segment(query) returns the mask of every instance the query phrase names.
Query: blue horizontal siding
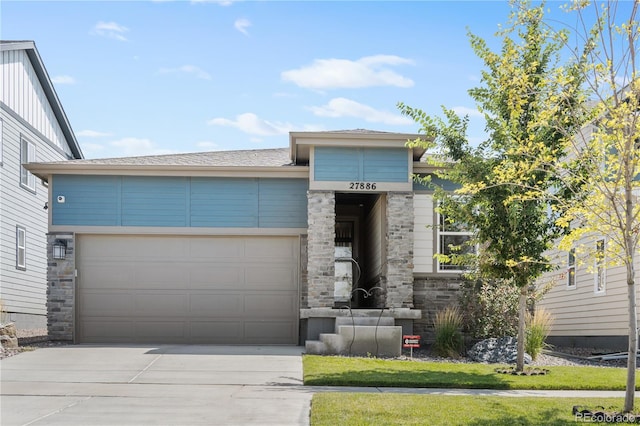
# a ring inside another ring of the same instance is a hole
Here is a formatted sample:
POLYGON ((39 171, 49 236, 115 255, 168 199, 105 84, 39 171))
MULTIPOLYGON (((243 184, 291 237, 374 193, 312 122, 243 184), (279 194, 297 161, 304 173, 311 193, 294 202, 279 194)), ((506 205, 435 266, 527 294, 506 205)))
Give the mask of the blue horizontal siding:
POLYGON ((364 160, 363 181, 368 182, 408 182, 409 176, 409 158, 407 149, 387 148, 363 148, 363 154, 364 160))
POLYGON ((198 227, 258 227, 258 179, 208 178, 192 178, 191 187, 191 226, 198 227))
POLYGON ((314 147, 314 180, 319 181, 398 182, 409 182, 409 158, 407 148, 360 148, 338 147, 314 147))
POLYGON ((316 147, 314 150, 314 179, 318 181, 359 181, 361 174, 361 151, 357 148, 329 147, 316 147))
POLYGON ((188 204, 187 191, 188 179, 177 177, 122 177, 122 226, 172 226, 176 227, 187 226, 187 218, 188 204))
POLYGON ((260 179, 260 190, 259 203, 260 221, 259 226, 267 228, 280 227, 284 228, 291 227, 307 228, 307 199, 308 181, 300 179, 260 179))
POLYGON ((51 190, 53 198, 52 207, 52 224, 57 225, 113 226, 120 225, 119 219, 120 201, 120 178, 108 176, 82 176, 60 175, 54 177, 51 190), (57 203, 58 196, 65 196, 65 203, 57 203))
POLYGON ((52 224, 57 225, 96 226, 210 227, 224 227, 305 228, 307 224, 307 197, 308 181, 304 179, 213 178, 161 177, 136 177, 55 175, 51 182, 54 200, 52 208, 52 224), (55 203, 56 195, 63 195, 67 198, 64 204, 55 203))

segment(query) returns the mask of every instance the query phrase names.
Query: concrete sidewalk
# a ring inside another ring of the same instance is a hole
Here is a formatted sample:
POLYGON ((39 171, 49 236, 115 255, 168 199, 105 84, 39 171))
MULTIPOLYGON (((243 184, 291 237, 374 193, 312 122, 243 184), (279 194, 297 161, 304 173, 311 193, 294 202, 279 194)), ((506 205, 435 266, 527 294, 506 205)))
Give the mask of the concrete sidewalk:
POLYGON ((443 395, 475 395, 509 397, 624 397, 624 391, 560 391, 402 388, 356 387, 306 387, 302 385, 302 347, 254 346, 204 346, 182 345, 148 346, 117 346, 78 345, 44 348, 0 360, 0 422, 3 426, 18 425, 199 425, 309 425, 310 399, 315 392, 350 392, 443 395))
POLYGON ((301 347, 229 346, 107 346, 80 345, 37 349, 0 361, 0 424, 5 425, 142 425, 146 424, 271 425, 308 425, 311 392, 302 386, 301 347))

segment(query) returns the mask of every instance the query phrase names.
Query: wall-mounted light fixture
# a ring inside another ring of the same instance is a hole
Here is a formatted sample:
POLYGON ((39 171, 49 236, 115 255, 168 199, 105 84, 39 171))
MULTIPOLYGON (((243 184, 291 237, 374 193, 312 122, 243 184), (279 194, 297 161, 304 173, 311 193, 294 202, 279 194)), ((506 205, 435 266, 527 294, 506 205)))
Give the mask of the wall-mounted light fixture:
POLYGON ((57 259, 61 260, 66 258, 66 252, 67 246, 66 241, 62 240, 56 240, 53 245, 52 247, 52 251, 53 259, 57 259))

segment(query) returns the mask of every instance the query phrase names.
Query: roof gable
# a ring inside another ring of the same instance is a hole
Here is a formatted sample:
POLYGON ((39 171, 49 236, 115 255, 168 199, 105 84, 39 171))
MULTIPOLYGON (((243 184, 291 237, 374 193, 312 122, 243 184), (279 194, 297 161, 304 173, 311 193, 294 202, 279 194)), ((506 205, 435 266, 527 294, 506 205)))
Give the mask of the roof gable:
POLYGON ((74 158, 81 159, 83 155, 63 108, 56 93, 52 82, 45 68, 42 60, 33 41, 0 41, 0 49, 4 57, 4 52, 13 52, 24 51, 32 68, 34 73, 58 124, 63 137, 69 148, 74 158))

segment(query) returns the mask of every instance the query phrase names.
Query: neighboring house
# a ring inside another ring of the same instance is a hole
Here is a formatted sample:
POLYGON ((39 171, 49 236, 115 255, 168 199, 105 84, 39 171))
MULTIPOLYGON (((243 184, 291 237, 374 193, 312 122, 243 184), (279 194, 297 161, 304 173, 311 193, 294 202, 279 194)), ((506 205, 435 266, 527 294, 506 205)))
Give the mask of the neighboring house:
MULTIPOLYGON (((604 348, 616 350, 628 350, 628 290, 626 270, 624 266, 609 266, 605 255, 606 235, 592 235, 584 236, 569 252, 556 249, 550 251, 549 256, 556 269, 544 275, 539 281, 540 286, 548 285, 550 289, 538 304, 552 314, 554 320, 548 342, 558 346, 570 346, 604 348)), ((593 123, 582 128, 580 136, 585 139, 591 138, 595 129, 593 123)), ((640 256, 637 252, 635 257, 636 287, 640 286, 640 256)), ((636 296, 636 304, 640 304, 640 292, 636 296)))
POLYGON ((291 132, 290 148, 184 154, 110 159, 31 163, 26 167, 50 186, 49 213, 49 334, 55 339, 88 342, 163 343, 294 344, 316 339, 322 333, 333 330, 335 317, 348 315, 348 303, 356 316, 389 316, 408 333, 418 333, 428 339, 434 314, 439 307, 455 302, 461 274, 447 265, 437 265, 432 255, 453 236, 438 227, 430 190, 413 182, 412 174, 433 174, 433 168, 420 160, 424 153, 420 148, 407 148, 406 141, 415 135, 358 130, 331 132, 291 132), (52 253, 64 250, 56 260, 52 253))
POLYGON ((41 58, 33 41, 0 41, 0 233, 0 296, 9 319, 15 322, 18 329, 47 328, 46 296, 47 286, 47 253, 46 234, 48 230, 47 214, 48 189, 47 182, 37 178, 21 165, 30 162, 54 161, 83 158, 82 154, 41 58))
MULTIPOLYGON (((628 346, 628 303, 626 277, 626 271, 623 266, 607 267, 605 259, 597 253, 604 253, 605 236, 593 236, 581 242, 580 249, 590 253, 576 253, 575 248, 568 252, 554 251, 553 258, 558 269, 545 275, 540 283, 552 285, 551 289, 537 305, 552 313, 554 321, 548 342, 558 346, 592 347, 625 350, 628 346)), ((640 272, 640 259, 636 259, 635 270, 640 272)), ((636 303, 640 305, 640 296, 636 296, 636 303)), ((640 275, 636 271, 636 284, 640 275)))

